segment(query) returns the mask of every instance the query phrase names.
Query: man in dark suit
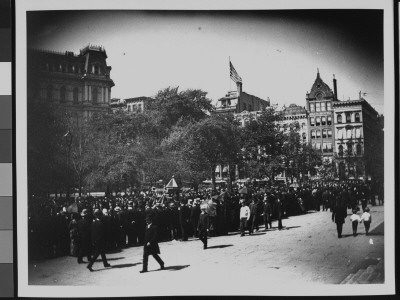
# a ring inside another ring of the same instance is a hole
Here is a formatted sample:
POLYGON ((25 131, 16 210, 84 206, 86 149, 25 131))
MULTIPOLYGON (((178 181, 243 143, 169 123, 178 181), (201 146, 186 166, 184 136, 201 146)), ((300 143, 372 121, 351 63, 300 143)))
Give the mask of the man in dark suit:
POLYGON ((265 226, 265 230, 269 229, 267 228, 272 228, 272 208, 271 201, 268 201, 268 199, 265 195, 264 201, 263 212, 263 217, 265 226))
POLYGON ((283 204, 280 198, 281 198, 281 194, 280 196, 279 194, 275 202, 275 210, 278 222, 278 228, 280 231, 283 227, 282 223, 282 219, 284 215, 285 210, 284 209, 283 204))
POLYGON ((344 200, 340 200, 342 201, 338 201, 338 202, 333 209, 332 214, 332 221, 336 223, 337 227, 338 238, 341 238, 342 236, 342 228, 345 221, 345 219, 347 216, 347 208, 345 203, 344 200))
POLYGON ((110 264, 108 264, 105 252, 104 226, 101 220, 102 216, 102 212, 98 209, 97 208, 94 212, 94 219, 91 225, 91 237, 92 245, 94 250, 93 255, 87 267, 90 271, 93 271, 92 266, 100 254, 101 256, 104 267, 110 267, 110 264))
POLYGON ((179 221, 181 226, 182 240, 183 241, 187 241, 188 239, 189 222, 190 218, 190 210, 189 208, 183 200, 181 203, 181 206, 178 208, 179 212, 179 221))
POLYGON ((78 256, 78 260, 77 258, 78 263, 83 263, 83 256, 87 256, 88 262, 91 260, 90 255, 91 246, 90 233, 91 223, 91 219, 88 213, 87 209, 83 209, 81 213, 82 218, 77 222, 78 238, 78 250, 77 252, 78 256))
POLYGON ((164 263, 160 257, 159 258, 160 251, 157 239, 158 229, 158 228, 154 223, 153 225, 153 220, 151 215, 149 215, 146 219, 146 224, 147 222, 145 233, 144 241, 143 264, 143 268, 141 272, 139 273, 143 273, 148 271, 148 255, 152 255, 156 261, 160 264, 160 270, 164 269, 164 263))
POLYGON ((193 231, 195 237, 198 237, 197 224, 198 226, 200 214, 201 213, 200 206, 200 202, 197 198, 196 200, 195 198, 194 203, 191 209, 190 216, 190 220, 192 225, 193 231))

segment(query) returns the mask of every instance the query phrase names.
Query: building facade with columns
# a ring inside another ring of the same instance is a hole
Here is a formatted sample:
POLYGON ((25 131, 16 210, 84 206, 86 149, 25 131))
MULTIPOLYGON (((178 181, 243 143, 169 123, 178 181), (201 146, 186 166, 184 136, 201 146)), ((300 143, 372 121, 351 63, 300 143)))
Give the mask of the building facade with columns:
POLYGON ((335 144, 335 150, 337 159, 336 166, 338 173, 338 177, 344 179, 365 179, 383 176, 383 128, 380 116, 372 106, 364 99, 360 95, 359 99, 355 100, 341 101, 335 102, 333 106, 334 112, 335 144))
POLYGON ((110 106, 113 111, 120 109, 124 110, 128 112, 137 113, 143 112, 147 107, 148 103, 152 100, 154 100, 150 97, 142 96, 138 97, 128 98, 124 99, 116 98, 111 99, 111 101, 110 106))
POLYGON ((98 46, 89 45, 80 50, 79 55, 69 51, 60 52, 32 49, 28 49, 27 63, 28 87, 27 100, 39 103, 48 102, 65 109, 70 112, 77 121, 88 118, 95 112, 104 112, 109 110, 111 95, 111 89, 114 85, 114 81, 110 78, 111 66, 107 66, 107 56, 105 48, 98 46))

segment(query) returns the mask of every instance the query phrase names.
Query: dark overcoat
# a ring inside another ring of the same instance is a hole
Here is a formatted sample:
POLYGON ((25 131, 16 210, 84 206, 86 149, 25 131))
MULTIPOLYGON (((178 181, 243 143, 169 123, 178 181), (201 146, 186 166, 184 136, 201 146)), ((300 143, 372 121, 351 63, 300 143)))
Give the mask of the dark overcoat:
POLYGON ((160 251, 158 243, 158 229, 157 225, 151 223, 150 227, 146 226, 145 234, 144 247, 144 253, 148 255, 160 254, 160 251), (146 244, 150 244, 149 246, 146 244))

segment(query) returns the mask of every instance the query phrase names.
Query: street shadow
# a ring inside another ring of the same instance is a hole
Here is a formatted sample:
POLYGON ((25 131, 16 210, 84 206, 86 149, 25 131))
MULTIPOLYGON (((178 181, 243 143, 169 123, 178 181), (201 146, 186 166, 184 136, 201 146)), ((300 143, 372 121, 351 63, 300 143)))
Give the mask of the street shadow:
MULTIPOLYGON (((118 257, 116 258, 107 258, 107 261, 113 261, 123 259, 125 259, 125 257, 118 257)), ((100 259, 98 259, 94 262, 102 262, 101 257, 100 259)))
POLYGON ((143 263, 140 262, 138 263, 122 264, 116 265, 112 265, 111 268, 115 268, 117 269, 121 268, 125 268, 137 266, 138 265, 143 263))
POLYGON ((256 232, 254 233, 253 233, 249 236, 253 236, 264 235, 267 233, 263 232, 256 232))
POLYGON ((224 245, 210 246, 206 248, 209 249, 213 249, 220 248, 224 248, 229 247, 234 245, 232 244, 227 244, 229 245, 224 245))
MULTIPOLYGON (((342 234, 342 238, 353 237, 354 237, 353 234, 342 234)), ((358 233, 357 235, 359 235, 358 233)))
POLYGON ((384 236, 384 232, 372 232, 371 234, 371 232, 366 236, 384 236))
MULTIPOLYGON (((179 265, 175 266, 166 266, 164 270, 173 271, 178 271, 186 268, 190 266, 191 265, 179 265)), ((160 269, 159 269, 159 271, 164 271, 160 269)))
POLYGON ((241 233, 239 232, 229 232, 228 235, 229 236, 239 235, 241 233))
POLYGON ((289 230, 294 228, 298 228, 302 226, 287 226, 289 227, 283 226, 282 230, 289 230))

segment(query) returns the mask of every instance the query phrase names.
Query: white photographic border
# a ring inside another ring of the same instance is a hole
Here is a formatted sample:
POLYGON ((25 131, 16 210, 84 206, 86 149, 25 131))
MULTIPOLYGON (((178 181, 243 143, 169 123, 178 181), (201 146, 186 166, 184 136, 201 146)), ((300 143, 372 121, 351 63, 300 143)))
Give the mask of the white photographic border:
MULTIPOLYGON (((65 1, 43 0, 15 0, 16 21, 15 36, 16 44, 16 88, 15 92, 16 106, 16 138, 17 208, 18 296, 23 297, 97 297, 152 296, 170 296, 191 295, 189 286, 187 290, 181 287, 168 292, 153 290, 146 294, 131 294, 132 288, 122 286, 116 287, 92 286, 34 286, 28 284, 28 256, 27 203, 27 117, 26 96, 27 92, 26 63, 27 36, 26 27, 26 12, 37 10, 114 10, 119 9, 142 10, 150 9, 165 10, 221 10, 278 9, 380 9, 384 10, 384 107, 385 127, 384 131, 385 141, 385 234, 384 238, 385 260, 385 283, 372 285, 332 285, 288 286, 284 283, 280 286, 254 288, 249 285, 243 284, 243 293, 234 295, 267 296, 342 295, 386 295, 395 293, 394 241, 395 201, 394 189, 395 185, 395 171, 393 162, 395 158, 394 130, 395 118, 394 47, 394 23, 393 0, 373 0, 369 1, 353 0, 329 1, 314 0, 290 1, 245 1, 239 0, 217 1, 213 0, 195 1, 172 0, 164 1, 150 0, 146 1, 110 0, 73 0, 65 1)), ((215 291, 205 290, 203 295, 232 295, 228 290, 215 291)))

